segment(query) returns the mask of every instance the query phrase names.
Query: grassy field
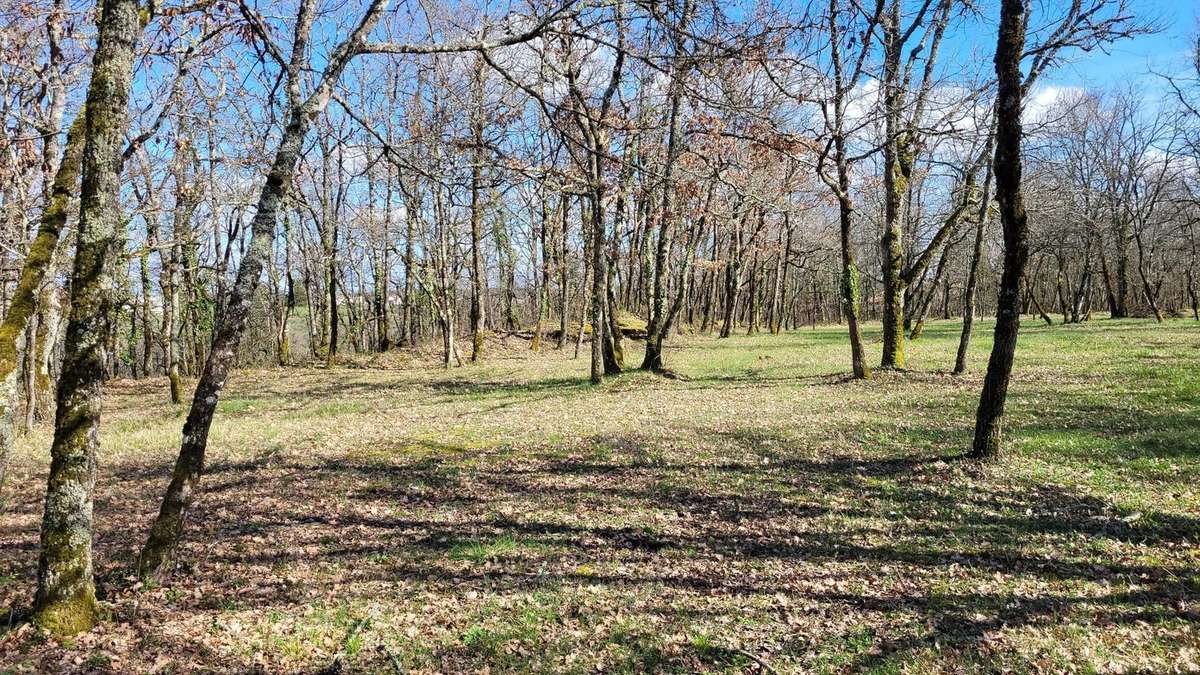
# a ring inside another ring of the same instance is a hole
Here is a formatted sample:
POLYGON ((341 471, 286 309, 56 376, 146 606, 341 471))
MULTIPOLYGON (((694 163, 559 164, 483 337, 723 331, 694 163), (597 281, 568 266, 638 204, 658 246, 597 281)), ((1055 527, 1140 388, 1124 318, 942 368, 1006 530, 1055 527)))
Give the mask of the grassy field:
MULTIPOLYGON (((166 403, 166 381, 116 382, 108 389, 96 507, 97 572, 109 619, 101 628, 59 645, 23 624, 0 623, 0 670, 357 671, 617 672, 621 671, 936 672, 1163 672, 1200 670, 1200 327, 1195 322, 1095 321, 1087 325, 1046 327, 1026 321, 1009 403, 1009 455, 982 467, 951 459, 968 446, 991 326, 981 325, 967 377, 950 377, 959 324, 935 322, 909 349, 911 372, 880 374, 870 382, 845 382, 849 348, 840 327, 719 340, 699 337, 677 342, 666 356, 679 381, 632 372, 595 388, 585 384, 586 361, 496 344, 488 364, 453 370, 402 367, 398 356, 350 367, 239 372, 220 405, 201 499, 190 523, 180 569, 162 585, 135 586, 128 574, 176 452, 182 412, 166 403)), ((32 595, 49 429, 22 440, 0 512, 0 606, 27 607, 32 595)), ((867 334, 872 362, 878 359, 878 326, 867 334)))

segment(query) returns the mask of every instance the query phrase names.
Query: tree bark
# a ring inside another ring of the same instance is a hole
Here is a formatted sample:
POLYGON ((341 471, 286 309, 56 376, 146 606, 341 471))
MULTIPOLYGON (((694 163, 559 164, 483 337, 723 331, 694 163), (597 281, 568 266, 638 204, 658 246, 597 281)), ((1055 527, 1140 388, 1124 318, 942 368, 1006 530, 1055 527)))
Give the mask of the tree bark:
MULTIPOLYGON (((568 248, 570 197, 565 191, 561 196, 560 203, 560 237, 558 243, 557 263, 559 282, 559 317, 560 329, 556 345, 558 349, 562 349, 566 343, 569 318, 569 297, 570 293, 568 281, 569 268, 568 263, 568 248)), ((549 277, 545 276, 544 282, 548 293, 549 277)))
MULTIPOLYGON (((590 381, 594 384, 598 384, 602 381, 605 369, 604 358, 604 344, 607 340, 606 329, 605 308, 607 304, 607 267, 603 213, 602 209, 603 185, 595 184, 590 202, 590 217, 586 219, 592 233, 592 244, 591 248, 592 262, 591 324, 592 334, 590 381)), ((599 162, 599 158, 594 156, 593 161, 599 162)))
POLYGON ((85 137, 81 167, 80 210, 63 368, 57 391, 57 408, 41 534, 37 590, 34 602, 34 622, 56 634, 71 634, 90 629, 98 620, 92 569, 92 502, 102 405, 102 385, 106 374, 105 349, 113 315, 112 270, 121 243, 120 180, 123 140, 128 127, 128 107, 136 50, 142 27, 137 0, 103 0, 100 7, 99 28, 85 108, 85 137))
POLYGON ((483 264, 482 233, 482 219, 483 205, 481 197, 482 178, 484 113, 484 59, 477 55, 475 61, 474 79, 472 83, 473 100, 472 129, 473 138, 470 201, 471 261, 471 299, 469 319, 472 336, 472 347, 471 362, 478 362, 483 358, 484 346, 485 300, 486 282, 483 264))
MULTIPOLYGON (((24 332, 39 303, 36 297, 51 265, 52 258, 68 216, 71 198, 77 192, 84 145, 85 111, 81 111, 71 126, 61 162, 55 174, 48 202, 40 217, 37 234, 28 251, 5 318, 0 324, 0 489, 2 489, 10 456, 13 439, 13 408, 16 402, 18 366, 18 339, 24 332)), ((43 326, 43 331, 52 330, 53 326, 43 326)))
POLYGON ((997 303, 997 314, 993 346, 977 412, 975 432, 971 456, 978 458, 990 458, 999 455, 1002 443, 1002 421, 1020 325, 1020 286, 1029 254, 1027 238, 1027 218, 1021 186, 1021 163, 1023 91, 1022 86, 1021 61, 1025 46, 1026 14, 1023 0, 1002 0, 999 34, 995 58, 998 87, 994 169, 997 197, 1005 245, 1003 270, 997 303))
POLYGON ((673 50, 676 58, 672 63, 667 118, 667 147, 662 182, 662 199, 658 233, 655 251, 653 271, 653 285, 649 301, 646 347, 641 369, 659 372, 664 369, 662 346, 667 327, 666 302, 667 267, 672 243, 672 232, 675 218, 674 197, 674 171, 681 149, 680 119, 684 80, 688 66, 683 61, 684 45, 682 36, 686 30, 694 7, 692 0, 684 0, 679 27, 673 50))
POLYGON ((304 0, 297 14, 292 60, 288 68, 288 118, 270 169, 262 186, 251 227, 251 237, 242 257, 227 303, 216 324, 211 345, 184 425, 180 450, 157 517, 138 559, 139 574, 145 578, 164 570, 175 552, 193 496, 203 470, 208 435, 221 391, 225 384, 248 320, 253 298, 273 246, 279 206, 291 182, 310 123, 327 105, 336 82, 354 54, 353 45, 361 44, 379 18, 382 9, 379 2, 373 3, 351 35, 332 52, 319 83, 307 99, 300 99, 300 72, 305 66, 308 38, 313 19, 313 1, 304 0))

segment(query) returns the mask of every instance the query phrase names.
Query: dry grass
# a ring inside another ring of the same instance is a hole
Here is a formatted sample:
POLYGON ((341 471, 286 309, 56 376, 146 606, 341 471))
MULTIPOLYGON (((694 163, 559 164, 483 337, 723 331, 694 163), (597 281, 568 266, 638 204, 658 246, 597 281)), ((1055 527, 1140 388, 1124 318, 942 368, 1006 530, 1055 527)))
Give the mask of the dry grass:
MULTIPOLYGON (((1010 407, 1011 454, 1001 463, 977 468, 950 459, 967 445, 987 341, 981 330, 967 378, 939 374, 952 363, 957 323, 936 323, 909 349, 914 372, 881 375, 871 382, 843 382, 848 350, 839 328, 724 340, 695 337, 668 351, 668 360, 685 381, 631 373, 594 388, 584 383, 585 361, 497 345, 488 364, 460 369, 399 368, 399 356, 351 368, 242 371, 230 384, 212 433, 209 466, 178 569, 162 586, 136 587, 128 576, 177 446, 182 413, 166 403, 165 381, 115 382, 108 390, 96 508, 96 565, 110 620, 93 632, 59 644, 18 623, 0 637, 0 670, 314 672, 334 665, 350 671, 753 671, 767 664, 780 672, 1163 671, 1199 669, 1200 513, 1200 330, 1190 322, 1097 321, 1090 325, 1024 330, 1010 407)), ((0 603, 22 610, 32 595, 48 429, 22 441, 0 514, 0 603)))

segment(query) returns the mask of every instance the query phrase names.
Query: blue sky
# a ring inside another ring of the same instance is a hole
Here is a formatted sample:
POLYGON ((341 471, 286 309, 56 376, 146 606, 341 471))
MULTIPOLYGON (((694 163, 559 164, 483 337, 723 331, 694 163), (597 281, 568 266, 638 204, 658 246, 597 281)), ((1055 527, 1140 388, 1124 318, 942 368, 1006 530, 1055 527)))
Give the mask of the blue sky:
POLYGON ((1140 84, 1157 89, 1163 85, 1152 73, 1169 74, 1184 74, 1197 29, 1198 5, 1191 0, 1141 0, 1134 5, 1140 15, 1150 14, 1164 30, 1158 34, 1141 36, 1120 42, 1110 47, 1107 54, 1098 51, 1087 54, 1075 54, 1068 63, 1047 76, 1046 82, 1061 86, 1102 87, 1140 84))
MULTIPOLYGON (((1052 69, 1039 80, 1039 87, 1074 88, 1106 88, 1130 84, 1147 88, 1147 94, 1154 95, 1163 91, 1166 83, 1151 73, 1178 74, 1188 66, 1188 57, 1198 29, 1197 18, 1200 14, 1200 3, 1195 0, 1132 0, 1130 8, 1139 21, 1151 20, 1163 30, 1155 34, 1138 36, 1089 53, 1073 50, 1064 53, 1067 62, 1052 69)), ((945 63, 968 64, 987 76, 991 75, 998 16, 997 2, 991 0, 981 4, 979 16, 947 35, 945 63)), ((1066 4, 1065 0, 1034 0, 1031 24, 1044 26, 1050 19, 1041 12, 1051 7, 1055 12, 1054 19, 1066 4)))

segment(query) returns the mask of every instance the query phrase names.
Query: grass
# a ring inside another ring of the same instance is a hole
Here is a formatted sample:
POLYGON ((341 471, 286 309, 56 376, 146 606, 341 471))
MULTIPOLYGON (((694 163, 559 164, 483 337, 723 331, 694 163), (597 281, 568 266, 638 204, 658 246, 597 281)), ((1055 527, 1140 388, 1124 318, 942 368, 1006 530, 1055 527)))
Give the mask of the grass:
POLYGON ((522 547, 522 543, 513 537, 505 535, 486 541, 472 541, 456 543, 451 549, 448 554, 451 559, 458 560, 467 560, 478 564, 501 559, 512 554, 522 547))
MULTIPOLYGON (((680 381, 632 372, 593 388, 585 383, 587 363, 551 349, 534 356, 517 340, 492 344, 488 363, 459 369, 369 367, 239 372, 233 377, 212 430, 208 467, 176 572, 161 584, 134 587, 127 578, 177 448, 181 415, 167 402, 165 380, 113 382, 107 390, 96 504, 96 567, 109 622, 66 643, 48 640, 18 623, 0 635, 0 670, 317 671, 335 662, 353 671, 632 672, 756 672, 764 662, 779 672, 1156 672, 1200 670, 1200 376, 1200 327, 1189 321, 1099 320, 1079 326, 1024 325, 1008 408, 1006 457, 982 468, 953 460, 969 443, 991 325, 980 325, 966 377, 949 377, 959 324, 935 321, 907 350, 912 370, 847 383, 848 346, 839 326, 719 340, 699 335, 670 344, 666 359, 680 381)), ((35 580, 39 518, 50 430, 42 427, 20 441, 0 512, 0 604, 27 608, 35 580)), ((878 326, 867 332, 869 355, 878 360, 878 326)), ((641 362, 637 342, 626 342, 628 363, 641 362)))

